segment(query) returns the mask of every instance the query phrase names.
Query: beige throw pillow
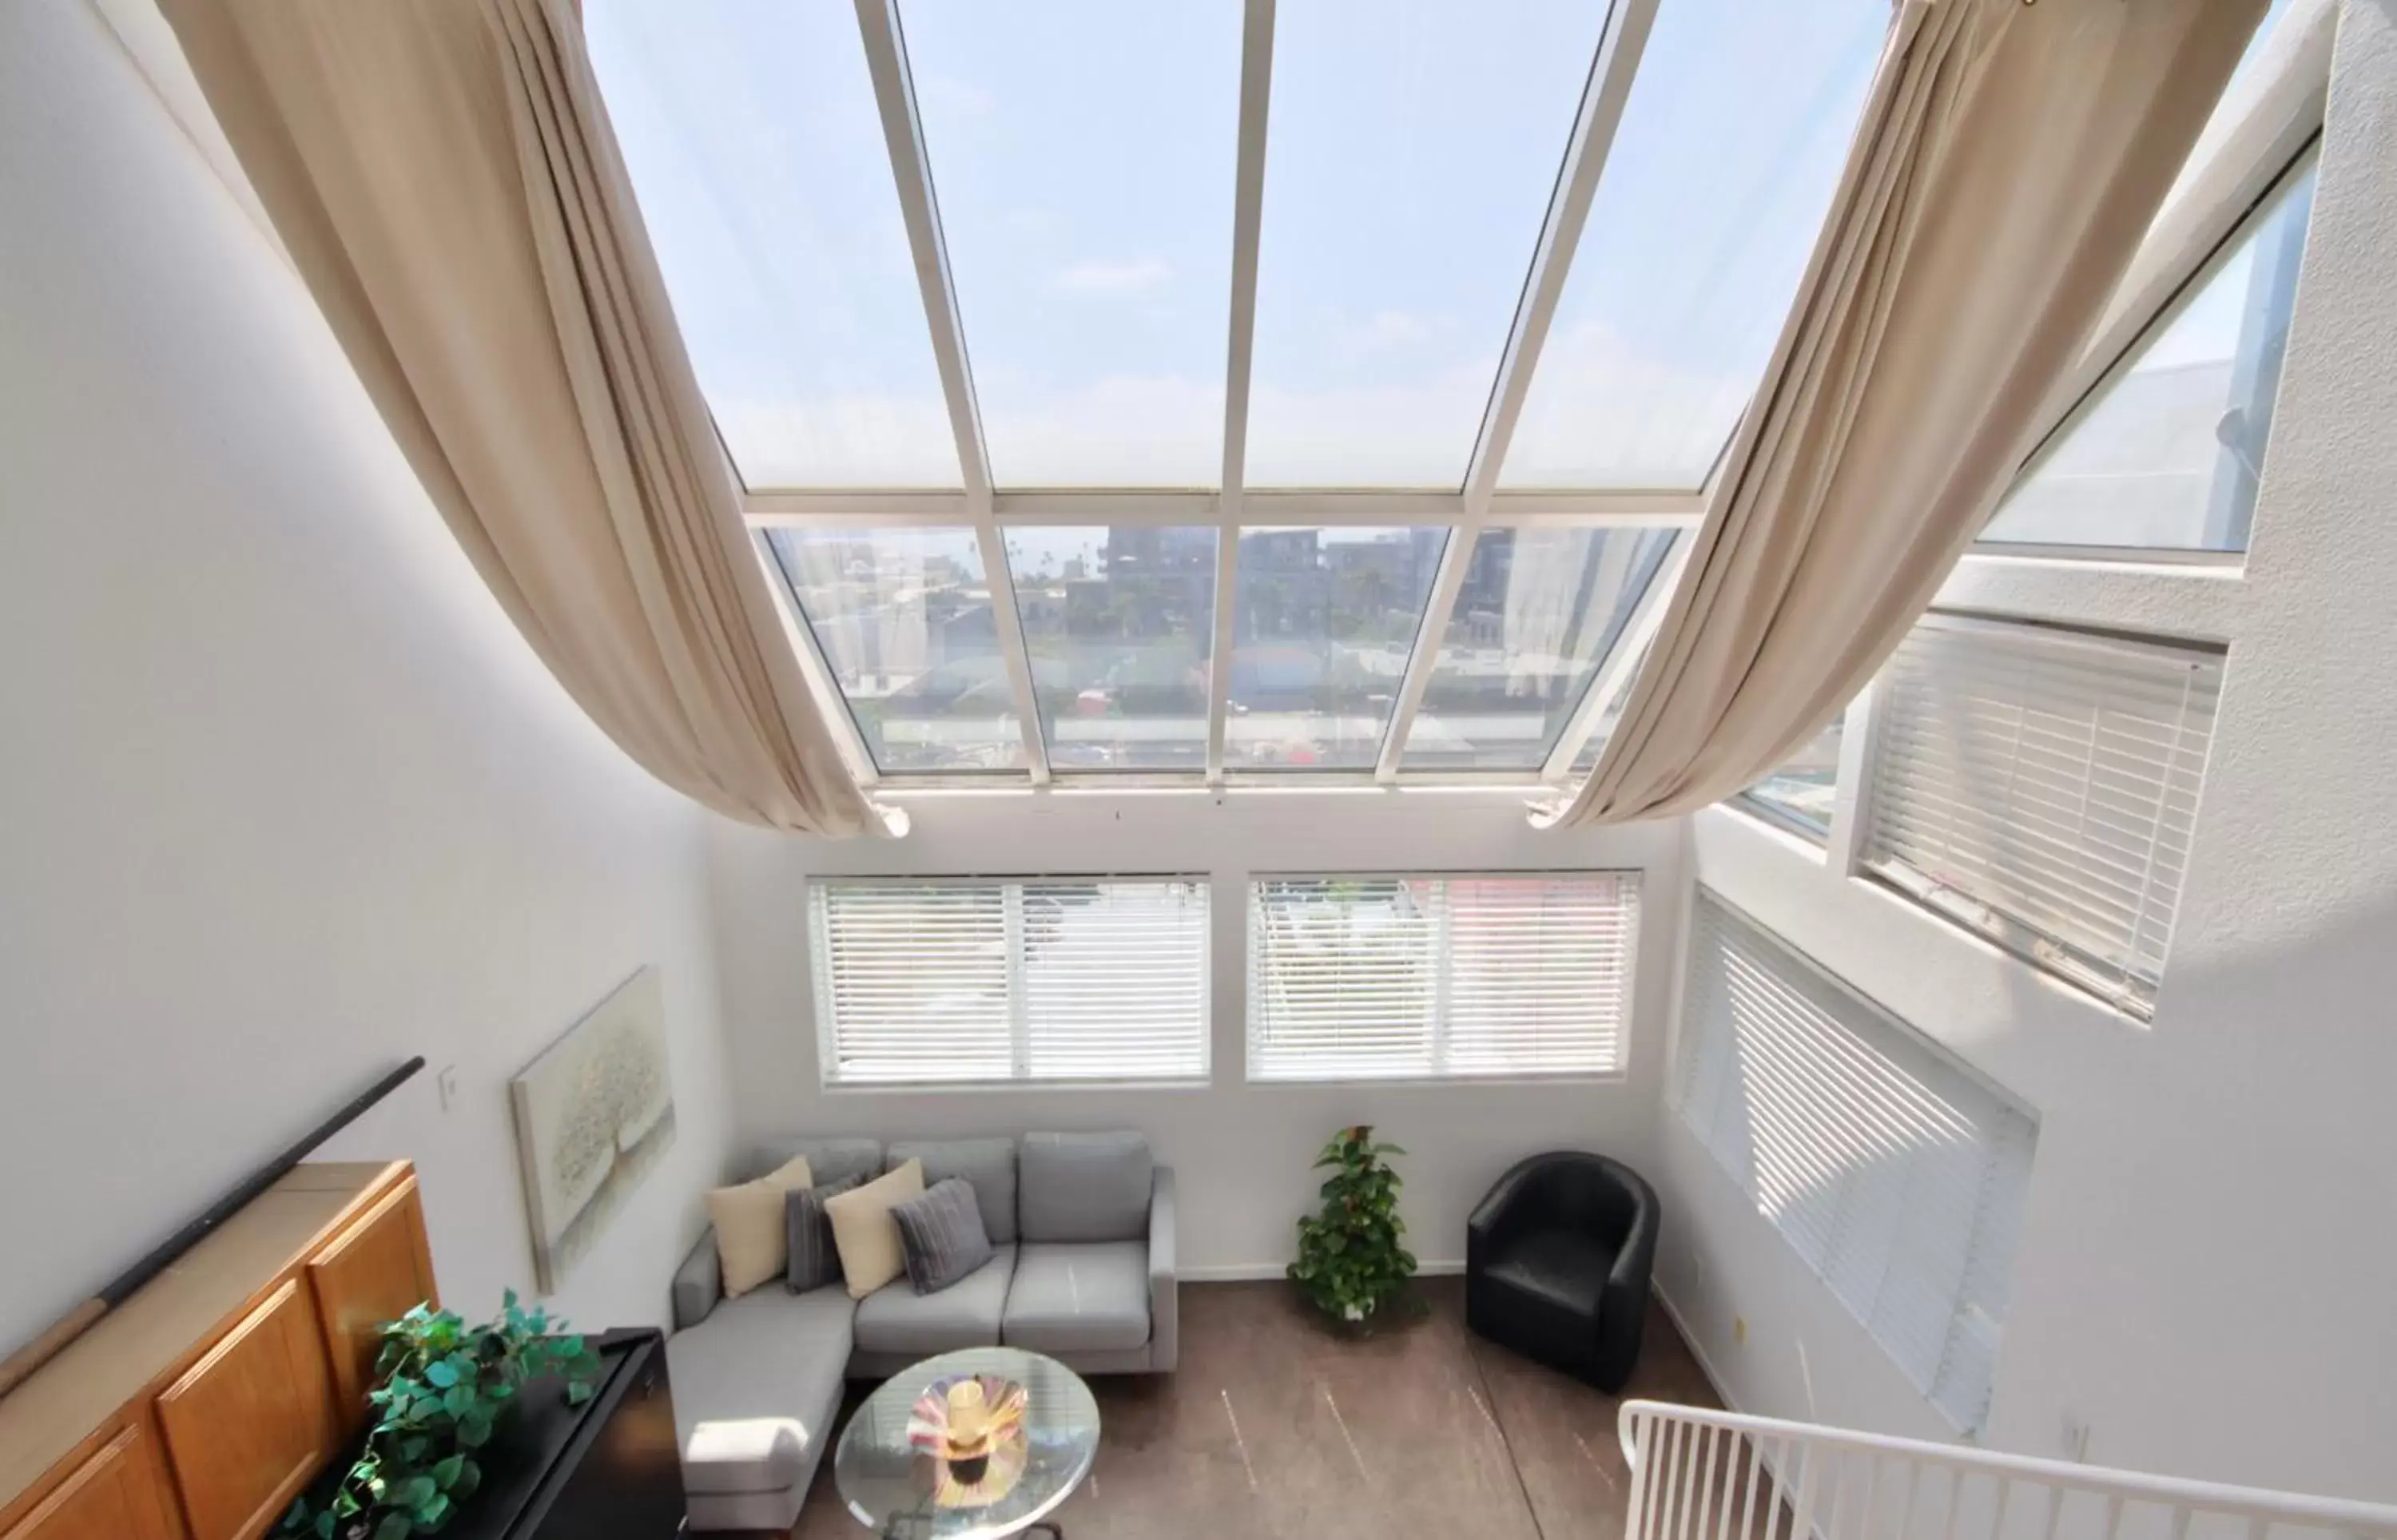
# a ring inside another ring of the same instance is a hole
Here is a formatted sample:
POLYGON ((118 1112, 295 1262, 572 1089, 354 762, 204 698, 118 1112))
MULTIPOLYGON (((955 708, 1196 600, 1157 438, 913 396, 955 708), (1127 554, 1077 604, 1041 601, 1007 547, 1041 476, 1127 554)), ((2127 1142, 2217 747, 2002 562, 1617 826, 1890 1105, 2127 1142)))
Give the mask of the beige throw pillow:
POLYGON ((921 1161, 913 1158, 881 1177, 827 1200, 825 1204, 849 1294, 861 1299, 904 1273, 904 1255, 899 1226, 891 1210, 897 1204, 922 1195, 924 1188, 921 1161))
POLYGON ((716 1233, 723 1291, 727 1298, 739 1296, 783 1274, 788 1260, 784 1212, 786 1192, 813 1186, 808 1160, 800 1155, 763 1177, 743 1184, 712 1189, 704 1196, 707 1213, 716 1233))

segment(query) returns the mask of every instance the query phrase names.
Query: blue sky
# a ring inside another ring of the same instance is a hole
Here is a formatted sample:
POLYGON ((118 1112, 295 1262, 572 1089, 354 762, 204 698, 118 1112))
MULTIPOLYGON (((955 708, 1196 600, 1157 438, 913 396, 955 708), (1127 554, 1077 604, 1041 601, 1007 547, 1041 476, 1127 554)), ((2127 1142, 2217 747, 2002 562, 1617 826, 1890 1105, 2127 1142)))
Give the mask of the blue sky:
MULTIPOLYGON (((901 15, 993 468, 1000 485, 1212 485, 1218 483, 1241 27, 1235 0, 1127 5, 1103 0, 901 0, 901 15)), ((1594 0, 1287 0, 1279 8, 1251 431, 1251 485, 1453 486, 1461 479, 1605 17, 1594 0)), ((595 60, 703 384, 753 485, 957 485, 956 461, 852 9, 847 0, 594 0, 585 7, 595 60)), ((1887 0, 1665 0, 1533 393, 1509 483, 1604 485, 1695 480, 1754 385, 1818 227, 1887 23, 1887 0)))

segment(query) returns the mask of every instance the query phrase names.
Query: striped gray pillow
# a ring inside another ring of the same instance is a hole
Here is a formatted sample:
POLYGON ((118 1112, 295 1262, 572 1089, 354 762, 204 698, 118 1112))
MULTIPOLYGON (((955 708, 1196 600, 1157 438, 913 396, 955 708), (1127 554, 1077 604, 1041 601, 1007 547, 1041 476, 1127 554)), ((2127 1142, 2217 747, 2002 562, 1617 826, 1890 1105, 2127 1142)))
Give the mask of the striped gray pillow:
POLYGON ((918 1294, 933 1293, 959 1281, 989 1261, 994 1254, 973 1187, 962 1177, 950 1177, 935 1184, 920 1196, 894 1205, 891 1212, 899 1228, 908 1278, 918 1294))
POLYGON ((867 1177, 858 1174, 840 1180, 788 1191, 785 1196, 785 1223, 788 1253, 787 1285, 791 1292, 802 1293, 843 1279, 830 1223, 824 1207, 824 1201, 860 1186, 867 1177))

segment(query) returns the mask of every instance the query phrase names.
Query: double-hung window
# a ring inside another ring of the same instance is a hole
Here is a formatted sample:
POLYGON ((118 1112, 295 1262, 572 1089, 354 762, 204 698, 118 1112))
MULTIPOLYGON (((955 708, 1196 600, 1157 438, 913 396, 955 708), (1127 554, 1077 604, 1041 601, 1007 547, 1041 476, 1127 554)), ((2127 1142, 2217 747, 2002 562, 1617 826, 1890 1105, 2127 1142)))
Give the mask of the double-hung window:
POLYGON ((1208 1070, 1208 886, 1188 876, 1033 879, 823 880, 810 884, 810 933, 822 1079, 828 1085, 1108 1081, 1202 1081, 1208 1070))
POLYGON ((1248 1077, 1254 1082, 1608 1075, 1621 1072, 1638 923, 1639 883, 1636 872, 1563 874, 1279 876, 1256 881, 1250 892, 1248 1077))
POLYGON ((2136 1016, 2151 1016, 2175 920, 2222 681, 2224 656, 2216 650, 1934 613, 1903 642, 1878 684, 1862 864, 1874 876, 2136 1016))
POLYGON ((1935 1406, 1960 1430, 1978 1429, 1986 1414, 2037 1136, 2033 1117, 1987 1081, 1702 890, 1696 902, 1672 1095, 1689 1129, 1805 1263, 1935 1406))

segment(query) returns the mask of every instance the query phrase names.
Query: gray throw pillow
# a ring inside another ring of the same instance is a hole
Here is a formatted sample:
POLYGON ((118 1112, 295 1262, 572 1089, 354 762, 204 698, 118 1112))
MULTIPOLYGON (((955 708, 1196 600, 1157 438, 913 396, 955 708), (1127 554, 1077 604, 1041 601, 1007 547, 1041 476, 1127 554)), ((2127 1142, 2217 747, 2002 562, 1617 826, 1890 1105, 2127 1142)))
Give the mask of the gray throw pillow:
POLYGON ((931 1294, 963 1280, 992 1258, 994 1252, 972 1185, 961 1177, 939 1181, 918 1197, 895 1204, 891 1212, 899 1228, 907 1274, 917 1294, 931 1294))
POLYGON ((858 1187, 868 1178, 864 1175, 854 1175, 840 1180, 789 1191, 785 1197, 785 1222, 788 1253, 787 1285, 791 1292, 801 1293, 843 1280, 830 1223, 823 1206, 826 1200, 858 1187))

